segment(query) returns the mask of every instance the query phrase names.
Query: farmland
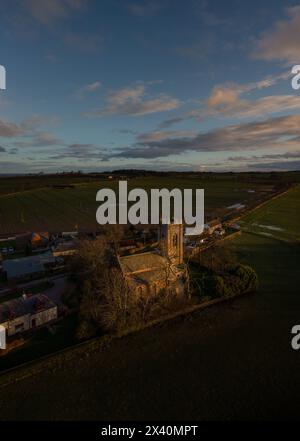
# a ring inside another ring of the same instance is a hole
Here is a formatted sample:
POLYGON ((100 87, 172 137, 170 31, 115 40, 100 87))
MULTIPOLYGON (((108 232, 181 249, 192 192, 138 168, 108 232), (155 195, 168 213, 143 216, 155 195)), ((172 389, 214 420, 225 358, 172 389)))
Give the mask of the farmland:
MULTIPOLYGON (((14 233, 22 231, 62 231, 78 229, 83 230, 93 230, 97 228, 95 216, 97 205, 95 198, 98 190, 102 188, 110 188, 117 189, 117 181, 101 177, 97 179, 89 179, 85 182, 65 181, 69 184, 73 182, 71 187, 58 188, 51 186, 38 187, 38 182, 34 181, 37 187, 14 192, 2 193, 0 197, 0 234, 14 233)), ((250 203, 265 194, 273 188, 274 181, 264 180, 255 180, 237 175, 219 176, 208 176, 200 177, 196 176, 144 177, 138 177, 130 179, 128 185, 129 189, 134 188, 143 188, 148 191, 152 188, 189 188, 193 189, 204 188, 205 192, 205 205, 206 215, 212 214, 217 215, 229 206, 241 203, 250 203)))
POLYGON ((241 223, 243 229, 263 236, 285 240, 293 242, 300 240, 300 230, 298 214, 300 211, 300 186, 298 186, 289 190, 287 194, 284 194, 268 203, 244 217, 241 223))
MULTIPOLYGON (((37 374, 0 388, 2 400, 1 419, 14 419, 22 402, 22 418, 42 420, 49 419, 106 420, 110 419, 153 420, 167 419, 228 420, 234 419, 285 420, 297 418, 300 404, 299 354, 291 349, 291 328, 299 322, 300 303, 299 298, 300 273, 298 269, 300 253, 299 245, 281 241, 273 237, 244 232, 227 244, 238 252, 239 260, 254 266, 260 278, 260 288, 258 293, 239 298, 234 301, 187 316, 112 342, 106 353, 86 352, 74 362, 70 360, 58 365, 55 371, 44 369, 37 374), (72 406, 73 402, 79 402, 81 406, 72 406)), ((274 217, 280 210, 282 226, 286 218, 285 230, 291 235, 300 235, 300 225, 295 225, 292 219, 297 219, 299 190, 295 189, 259 209, 258 214, 268 213, 270 225, 276 225, 276 219, 269 214, 270 206, 274 217), (283 212, 284 205, 288 211, 288 216, 283 212)))
POLYGON ((299 298, 298 289, 300 281, 298 269, 299 251, 293 246, 268 238, 245 233, 233 242, 240 251, 243 259, 257 268, 261 281, 260 292, 236 300, 231 303, 206 310, 115 341, 104 353, 86 351, 81 357, 58 364, 55 369, 44 369, 34 375, 1 388, 2 406, 1 419, 14 419, 22 402, 21 418, 40 420, 50 419, 107 420, 181 419, 221 420, 240 419, 283 420, 296 418, 300 404, 299 355, 290 348, 290 330, 299 320, 299 298), (73 406, 74 401, 81 405, 73 406))

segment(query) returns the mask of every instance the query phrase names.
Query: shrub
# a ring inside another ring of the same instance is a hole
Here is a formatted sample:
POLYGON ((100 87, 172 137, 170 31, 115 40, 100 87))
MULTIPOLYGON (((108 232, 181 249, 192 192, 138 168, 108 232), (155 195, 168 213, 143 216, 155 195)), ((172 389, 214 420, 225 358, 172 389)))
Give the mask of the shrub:
POLYGON ((220 274, 210 271, 205 270, 196 272, 194 270, 192 277, 192 286, 195 294, 201 296, 211 296, 212 298, 229 297, 242 293, 246 293, 256 291, 258 288, 258 277, 254 269, 246 265, 239 264, 229 271, 230 272, 220 274))
POLYGON ((237 278, 238 276, 240 286, 239 287, 241 292, 245 293, 257 291, 259 286, 259 282, 257 274, 253 268, 247 265, 239 264, 234 268, 233 273, 237 278))

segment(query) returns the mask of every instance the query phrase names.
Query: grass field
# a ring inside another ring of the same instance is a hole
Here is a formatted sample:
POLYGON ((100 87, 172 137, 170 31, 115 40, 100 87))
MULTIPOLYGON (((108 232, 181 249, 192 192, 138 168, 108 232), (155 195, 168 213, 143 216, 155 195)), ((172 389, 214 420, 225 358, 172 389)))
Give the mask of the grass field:
MULTIPOLYGON (((95 216, 98 205, 95 200, 97 191, 102 188, 112 188, 117 189, 117 181, 109 181, 105 179, 99 179, 98 181, 78 183, 72 188, 59 189, 51 188, 38 188, 0 196, 0 234, 16 232, 28 230, 33 231, 62 231, 78 229, 93 229, 97 228, 95 216)), ((143 188, 148 191, 152 188, 189 188, 193 189, 204 188, 205 192, 205 204, 206 214, 213 210, 219 211, 236 203, 246 203, 258 197, 261 189, 266 189, 266 184, 253 183, 240 179, 236 176, 223 178, 213 179, 206 178, 202 179, 195 177, 147 177, 131 179, 128 184, 129 188, 143 188), (250 193, 248 189, 255 190, 255 193, 250 193)))
POLYGON ((300 241, 300 225, 299 221, 300 205, 300 184, 290 190, 285 194, 271 201, 243 218, 241 222, 241 225, 245 230, 269 237, 291 241, 300 241))

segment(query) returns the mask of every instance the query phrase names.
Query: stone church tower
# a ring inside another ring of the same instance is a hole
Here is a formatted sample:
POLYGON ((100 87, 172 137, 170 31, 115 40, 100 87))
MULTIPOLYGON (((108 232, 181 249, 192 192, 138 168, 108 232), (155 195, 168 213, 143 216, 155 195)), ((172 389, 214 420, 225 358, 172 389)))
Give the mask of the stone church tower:
POLYGON ((161 250, 163 255, 170 260, 173 265, 179 265, 183 263, 184 256, 183 237, 183 233, 184 229, 183 224, 164 224, 160 226, 159 234, 159 238, 161 250))

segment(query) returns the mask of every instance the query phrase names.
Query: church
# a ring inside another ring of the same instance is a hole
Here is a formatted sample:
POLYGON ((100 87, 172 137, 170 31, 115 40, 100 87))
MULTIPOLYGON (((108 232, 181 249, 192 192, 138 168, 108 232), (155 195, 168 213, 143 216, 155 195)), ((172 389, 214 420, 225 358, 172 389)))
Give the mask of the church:
POLYGON ((162 290, 168 290, 168 292, 177 296, 183 295, 188 293, 188 276, 186 266, 184 263, 184 245, 183 238, 184 228, 182 224, 166 224, 159 227, 159 249, 151 252, 146 252, 123 256, 119 256, 119 262, 122 273, 132 293, 138 297, 156 295, 162 290))

